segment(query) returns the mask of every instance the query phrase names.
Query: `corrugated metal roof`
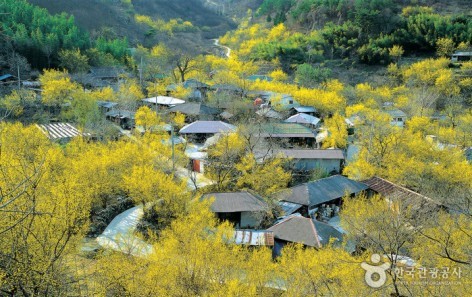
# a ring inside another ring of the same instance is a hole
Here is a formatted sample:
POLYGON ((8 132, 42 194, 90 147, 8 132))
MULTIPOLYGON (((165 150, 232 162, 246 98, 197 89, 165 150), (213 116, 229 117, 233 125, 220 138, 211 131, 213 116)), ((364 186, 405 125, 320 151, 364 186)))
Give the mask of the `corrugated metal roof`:
POLYGON ((285 241, 297 243, 301 243, 308 246, 320 248, 321 244, 319 240, 318 235, 313 222, 311 219, 303 217, 298 214, 296 214, 286 218, 282 221, 269 228, 268 231, 273 231, 275 239, 280 239, 285 241))
POLYGON ((227 192, 223 193, 209 193, 204 195, 201 199, 208 199, 212 197, 215 199, 211 206, 212 211, 216 213, 222 213, 241 212, 246 211, 251 212, 260 211, 264 211, 268 209, 268 205, 263 199, 252 194, 248 192, 227 192))
POLYGON ((316 126, 320 121, 320 119, 316 117, 303 113, 299 113, 297 114, 292 116, 285 120, 285 122, 294 123, 306 124, 310 124, 316 126))
POLYGON ((316 109, 314 107, 310 106, 297 106, 293 108, 299 113, 312 113, 316 112, 316 109))
POLYGON ((338 149, 287 149, 283 150, 276 151, 282 153, 285 157, 289 158, 300 159, 329 159, 344 160, 344 155, 342 150, 338 149))
POLYGON ((274 246, 274 235, 272 231, 260 230, 234 230, 234 242, 237 244, 255 246, 274 246))
POLYGON ((316 220, 313 220, 314 225, 317 232, 319 241, 323 245, 329 244, 329 242, 331 238, 335 238, 339 243, 342 242, 343 238, 343 234, 337 230, 337 229, 330 225, 316 220))
POLYGON ((144 99, 141 100, 144 102, 145 102, 153 104, 164 105, 169 106, 174 105, 181 104, 185 103, 185 101, 177 98, 166 96, 155 96, 157 97, 152 97, 144 99))
POLYGON ((283 210, 285 214, 286 215, 290 215, 294 213, 302 207, 303 205, 286 201, 279 201, 278 203, 279 205, 283 210))
POLYGON ((305 183, 279 192, 275 194, 280 200, 296 203, 308 206, 314 206, 329 202, 342 197, 346 194, 349 195, 356 194, 369 188, 368 186, 362 183, 352 180, 340 175, 337 175, 311 182, 305 183))
POLYGON ((178 133, 185 134, 212 134, 217 133, 232 132, 236 131, 236 127, 230 124, 220 121, 197 121, 183 127, 178 133))
POLYGON ((220 110, 216 108, 210 107, 201 103, 189 102, 181 104, 172 107, 168 110, 171 112, 179 112, 188 115, 196 116, 201 115, 215 115, 221 113, 221 110, 220 110))
POLYGON ((51 140, 57 140, 71 138, 79 136, 90 136, 90 133, 84 133, 80 132, 77 128, 68 123, 53 123, 51 124, 37 125, 44 134, 51 140))

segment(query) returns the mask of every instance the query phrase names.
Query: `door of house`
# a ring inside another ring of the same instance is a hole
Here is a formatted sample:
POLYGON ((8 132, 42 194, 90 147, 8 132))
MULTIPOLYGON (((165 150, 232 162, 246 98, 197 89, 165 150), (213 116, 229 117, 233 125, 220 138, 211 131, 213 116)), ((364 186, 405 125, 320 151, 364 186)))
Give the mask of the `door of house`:
POLYGON ((192 169, 193 167, 193 171, 200 173, 201 173, 201 167, 200 160, 198 160, 194 159, 193 161, 192 159, 193 164, 192 169))

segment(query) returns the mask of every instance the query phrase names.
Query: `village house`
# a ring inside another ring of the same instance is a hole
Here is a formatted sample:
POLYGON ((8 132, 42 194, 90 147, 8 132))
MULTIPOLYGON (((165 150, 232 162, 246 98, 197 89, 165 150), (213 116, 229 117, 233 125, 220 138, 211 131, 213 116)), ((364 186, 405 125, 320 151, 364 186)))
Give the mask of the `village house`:
POLYGON ((270 91, 252 91, 248 93, 254 98, 261 100, 260 103, 262 103, 261 108, 268 107, 274 108, 279 111, 288 111, 296 107, 301 106, 291 95, 272 92, 270 91))
POLYGON ((393 109, 391 110, 385 110, 386 113, 390 115, 391 119, 390 123, 392 126, 403 127, 404 127, 407 117, 406 113, 401 110, 397 109, 393 109))
POLYGON ((319 169, 327 173, 335 174, 339 174, 342 170, 344 164, 345 158, 343 151, 339 149, 284 149, 276 152, 276 154, 286 158, 291 158, 291 168, 300 171, 311 171, 317 169, 319 169))
POLYGON ((278 192, 273 195, 280 201, 280 205, 284 211, 286 216, 297 211, 306 217, 312 217, 322 221, 327 221, 332 217, 338 215, 342 202, 343 196, 355 196, 370 189, 366 184, 355 181, 341 175, 335 175, 333 176, 305 183, 278 192))
POLYGON ((236 127, 230 124, 220 121, 196 121, 183 127, 179 132, 181 134, 194 141, 198 143, 203 143, 207 139, 212 136, 219 133, 230 133, 236 131, 236 127))
POLYGON ((88 73, 83 73, 73 74, 72 77, 74 81, 78 81, 82 84, 87 88, 101 88, 109 86, 116 86, 119 80, 120 75, 126 74, 125 68, 111 66, 109 67, 91 67, 88 73))
POLYGON ((295 145, 299 146, 312 147, 315 142, 315 135, 313 131, 306 127, 302 125, 295 123, 266 123, 261 126, 261 132, 259 136, 264 138, 271 139, 277 139, 284 145, 291 147, 295 145), (287 143, 282 143, 285 141, 287 143))
POLYGON ((221 115, 221 110, 216 108, 210 107, 200 102, 186 102, 188 103, 179 104, 169 108, 169 112, 174 113, 180 113, 185 115, 185 123, 189 123, 193 122, 197 120, 215 120, 220 113, 221 115))
POLYGON ((451 55, 451 62, 463 62, 472 61, 472 51, 457 51, 451 55))
POLYGON ((243 192, 210 193, 204 195, 201 199, 215 199, 211 205, 211 209, 217 216, 220 220, 225 221, 225 220, 233 223, 236 229, 250 229, 257 228, 263 220, 265 212, 267 212, 269 208, 268 204, 260 197, 251 193, 243 191, 243 192))
POLYGON ((307 115, 316 116, 318 115, 318 113, 315 107, 309 106, 294 106, 289 111, 291 116, 299 113, 309 114, 307 115))
POLYGON ((300 105, 291 95, 287 94, 281 94, 273 93, 268 99, 267 101, 269 105, 270 106, 278 110, 288 111, 290 109, 300 105))
POLYGON ((284 246, 289 243, 297 243, 302 244, 307 247, 320 248, 325 245, 329 244, 330 240, 333 240, 339 244, 343 241, 343 235, 333 227, 329 225, 310 218, 306 218, 297 213, 284 218, 273 226, 266 230, 273 232, 274 239, 273 256, 274 257, 280 256, 284 246))
POLYGON ((128 111, 124 110, 115 110, 115 109, 106 113, 106 119, 111 121, 117 124, 123 129, 127 129, 129 130, 134 128, 135 126, 135 112, 128 111))
POLYGON ((114 102, 106 101, 97 101, 97 105, 98 105, 100 111, 105 114, 108 112, 112 111, 116 106, 117 108, 118 103, 114 102))
POLYGON ((284 122, 291 123, 298 123, 306 126, 310 128, 314 129, 318 128, 320 123, 320 119, 311 115, 310 115, 303 113, 298 113, 286 119, 284 122))

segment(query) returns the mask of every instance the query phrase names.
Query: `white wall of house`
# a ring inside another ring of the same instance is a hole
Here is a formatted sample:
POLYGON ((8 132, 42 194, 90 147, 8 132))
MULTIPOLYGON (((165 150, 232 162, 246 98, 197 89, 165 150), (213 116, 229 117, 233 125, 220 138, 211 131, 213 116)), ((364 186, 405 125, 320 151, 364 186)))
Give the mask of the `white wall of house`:
POLYGON ((260 216, 257 212, 241 212, 241 221, 240 228, 253 228, 259 225, 260 223, 260 216), (258 214, 259 215, 259 219, 258 216, 258 214))
POLYGON ((300 159, 302 160, 297 160, 295 164, 295 169, 300 170, 314 170, 312 169, 320 168, 326 171, 326 172, 330 172, 334 170, 338 172, 340 172, 341 166, 341 160, 337 159, 300 159))
POLYGON ((406 119, 406 117, 396 117, 392 118, 390 123, 392 126, 403 127, 404 127, 406 119))

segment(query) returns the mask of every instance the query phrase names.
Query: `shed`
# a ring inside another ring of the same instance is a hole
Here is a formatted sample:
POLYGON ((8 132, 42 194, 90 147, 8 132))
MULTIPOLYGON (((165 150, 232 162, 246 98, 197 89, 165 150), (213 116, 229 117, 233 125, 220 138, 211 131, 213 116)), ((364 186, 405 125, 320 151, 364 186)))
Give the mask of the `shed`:
POLYGON ((223 193, 209 193, 204 195, 201 199, 208 199, 213 198, 214 200, 211 206, 211 210, 216 214, 220 220, 227 220, 234 224, 238 228, 252 228, 256 227, 261 223, 263 215, 269 208, 266 202, 260 197, 248 192, 227 192, 223 193))

